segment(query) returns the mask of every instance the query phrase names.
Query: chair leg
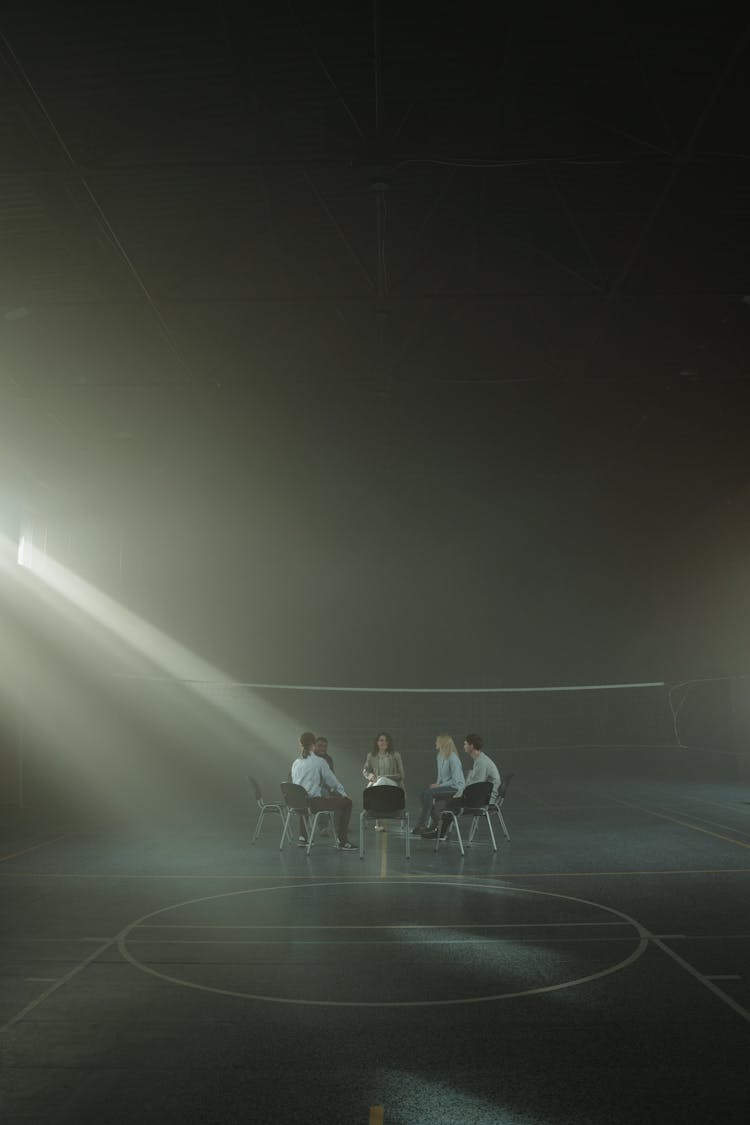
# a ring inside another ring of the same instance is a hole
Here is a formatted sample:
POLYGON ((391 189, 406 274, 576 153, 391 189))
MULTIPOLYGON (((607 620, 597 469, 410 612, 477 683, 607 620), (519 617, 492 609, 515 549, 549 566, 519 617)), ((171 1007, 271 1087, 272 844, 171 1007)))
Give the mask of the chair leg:
POLYGON ((405 828, 405 858, 409 861, 411 857, 410 852, 410 820, 408 811, 406 811, 404 816, 405 828))
POLYGON ((467 844, 471 845, 475 836, 477 830, 479 818, 478 816, 473 816, 472 822, 467 844))
MULTIPOLYGON (((456 814, 449 810, 445 810, 445 815, 447 815, 452 819, 446 832, 446 837, 451 829, 455 826, 459 845, 462 856, 465 855, 464 847, 456 814)), ((441 839, 441 823, 439 820, 438 825, 435 847, 435 852, 437 853, 441 839)))
POLYGON ((291 809, 287 811, 286 815, 283 819, 283 823, 281 839, 279 847, 279 851, 283 850, 284 845, 288 837, 289 823, 292 813, 291 809))
POLYGON ((366 810, 364 810, 360 813, 359 820, 359 854, 360 860, 364 859, 364 849, 365 845, 364 836, 364 820, 366 816, 366 810))
POLYGON ((497 814, 503 833, 505 837, 506 841, 510 842, 510 838, 508 830, 502 814, 499 808, 497 810, 497 814))
POLYGON ((315 831, 319 817, 329 810, 320 810, 315 812, 310 823, 309 818, 307 827, 308 833, 308 841, 306 850, 306 854, 309 855, 313 842, 315 831))
POLYGON ((267 808, 263 807, 260 812, 256 828, 251 841, 252 844, 255 844, 259 835, 265 814, 267 808))
POLYGON ((488 826, 493 849, 495 852, 498 850, 496 841, 494 833, 491 822, 489 811, 485 808, 484 815, 487 821, 488 826))

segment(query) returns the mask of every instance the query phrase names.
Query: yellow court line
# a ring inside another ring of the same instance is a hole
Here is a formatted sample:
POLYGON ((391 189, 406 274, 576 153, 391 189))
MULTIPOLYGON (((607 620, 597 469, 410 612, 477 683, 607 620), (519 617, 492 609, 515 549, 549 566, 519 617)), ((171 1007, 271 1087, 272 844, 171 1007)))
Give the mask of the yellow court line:
POLYGON ((50 845, 65 838, 65 835, 61 835, 50 840, 40 842, 22 850, 0 857, 0 863, 23 855, 42 847, 50 845))
POLYGON ((380 875, 381 880, 387 878, 387 832, 380 833, 381 841, 381 852, 380 875))
POLYGON ((618 804, 644 812, 650 815, 664 819, 693 830, 736 845, 743 848, 750 849, 750 842, 744 842, 709 830, 643 806, 624 801, 618 800, 618 804))
MULTIPOLYGON (((118 872, 77 873, 72 872, 0 871, 0 880, 14 878, 81 879, 179 880, 183 879, 220 881, 299 880, 334 880, 345 882, 355 878, 359 881, 379 881, 382 876, 352 875, 338 875, 330 873, 309 874, 305 873, 287 874, 208 874, 204 872, 191 874, 129 874, 118 872)), ((618 876, 672 876, 738 874, 750 874, 750 867, 691 869, 642 869, 611 871, 570 871, 498 873, 475 871, 464 874, 418 872, 396 873, 390 879, 469 879, 484 878, 501 880, 547 878, 588 878, 618 876)))
POLYGON ((383 1125, 384 1121, 384 1107, 381 1105, 370 1106, 369 1117, 369 1125, 383 1125))

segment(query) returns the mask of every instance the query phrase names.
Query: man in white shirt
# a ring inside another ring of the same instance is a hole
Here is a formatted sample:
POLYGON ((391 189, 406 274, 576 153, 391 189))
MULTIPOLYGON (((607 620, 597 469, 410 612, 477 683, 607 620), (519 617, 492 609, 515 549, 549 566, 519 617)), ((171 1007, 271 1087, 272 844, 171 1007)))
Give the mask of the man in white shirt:
MULTIPOLYGON (((496 801, 501 783, 501 777, 497 765, 482 751, 483 741, 480 735, 472 733, 466 735, 463 746, 465 752, 469 755, 473 762, 472 768, 466 776, 464 787, 451 799, 444 805, 444 810, 458 812, 462 807, 462 794, 469 785, 484 781, 491 781, 493 786, 490 798, 490 804, 496 801)), ((442 816, 440 828, 441 839, 445 837, 450 822, 450 818, 442 816)), ((421 835, 433 838, 437 837, 438 829, 434 829, 421 835)))
POLYGON ((340 850, 351 851, 355 850, 348 839, 348 830, 352 809, 352 802, 325 759, 314 752, 315 736, 312 732, 304 732, 299 739, 301 754, 292 764, 291 773, 292 782, 302 786, 308 794, 312 811, 331 810, 335 812, 337 845, 340 850))

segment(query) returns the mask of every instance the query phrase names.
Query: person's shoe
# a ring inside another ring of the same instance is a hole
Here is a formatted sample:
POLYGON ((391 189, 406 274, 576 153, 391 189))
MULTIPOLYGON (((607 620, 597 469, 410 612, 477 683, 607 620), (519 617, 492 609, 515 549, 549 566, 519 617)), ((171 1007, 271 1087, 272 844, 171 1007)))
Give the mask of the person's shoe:
POLYGON ((328 837, 330 836, 330 832, 328 828, 322 828, 318 834, 322 837, 328 837))
POLYGON ((426 826, 422 825, 417 825, 411 829, 411 835, 416 836, 420 836, 427 831, 426 826))
MULTIPOLYGON (((298 843, 298 847, 303 848, 307 848, 308 844, 308 839, 302 836, 299 836, 298 843)), ((314 846, 314 842, 313 844, 312 846, 314 846)))
POLYGON ((437 827, 432 829, 424 829, 419 832, 419 835, 424 839, 433 839, 437 838, 438 834, 437 827))
POLYGON ((386 831, 385 826, 376 823, 374 826, 374 830, 380 832, 386 831))
POLYGON ((354 846, 348 839, 343 841, 337 841, 337 846, 338 850, 351 851, 355 850, 354 846))

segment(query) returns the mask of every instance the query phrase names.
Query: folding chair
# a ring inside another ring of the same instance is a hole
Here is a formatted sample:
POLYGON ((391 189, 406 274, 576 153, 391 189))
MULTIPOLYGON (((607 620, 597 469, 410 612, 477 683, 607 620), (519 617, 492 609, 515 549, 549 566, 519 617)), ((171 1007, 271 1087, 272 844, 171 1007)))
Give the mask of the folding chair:
POLYGON ((307 838, 306 854, 310 854, 318 819, 322 816, 327 816, 334 823, 332 810, 318 810, 314 812, 310 806, 311 799, 302 786, 289 782, 281 783, 281 790, 286 802, 286 812, 279 849, 281 851, 287 838, 293 839, 293 835, 289 827, 290 821, 294 813, 303 819, 307 838))
POLYGON ((477 822, 483 815, 487 821, 493 848, 497 852, 497 846, 490 818, 490 801, 493 785, 491 781, 482 781, 467 786, 460 798, 455 799, 461 801, 461 807, 455 810, 446 807, 443 811, 435 842, 435 852, 437 852, 441 842, 442 818, 449 817, 450 821, 446 834, 455 826, 461 855, 466 855, 459 825, 459 816, 472 816, 477 822))
POLYGON ((406 796, 403 788, 393 785, 373 785, 363 790, 363 809, 360 814, 359 835, 360 846, 359 851, 360 859, 364 859, 365 841, 365 822, 386 819, 401 821, 405 826, 405 858, 410 860, 410 841, 409 814, 406 808, 406 796))
POLYGON ((253 845, 256 841, 260 833, 265 814, 268 812, 277 813, 283 821, 285 814, 282 805, 278 803, 271 803, 264 800, 260 786, 257 780, 251 776, 247 776, 254 792, 257 806, 260 811, 257 824, 251 842, 253 845))
MULTIPOLYGON (((502 782, 499 788, 496 800, 488 805, 488 811, 490 815, 495 814, 499 821, 504 836, 507 842, 510 842, 510 838, 506 823, 501 811, 506 796, 512 779, 515 775, 511 771, 502 782)), ((480 817, 476 816, 472 822, 468 842, 470 845, 474 837, 480 817)))

